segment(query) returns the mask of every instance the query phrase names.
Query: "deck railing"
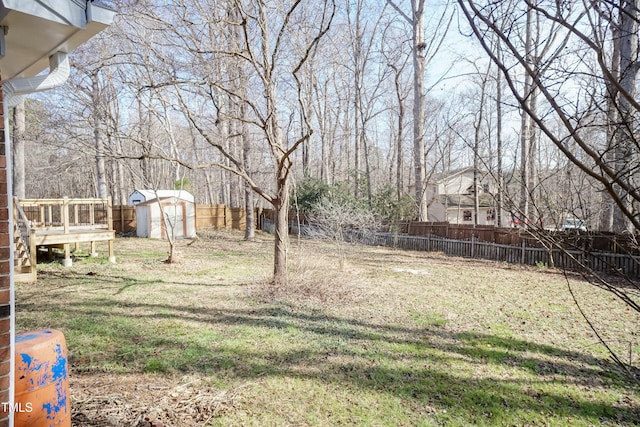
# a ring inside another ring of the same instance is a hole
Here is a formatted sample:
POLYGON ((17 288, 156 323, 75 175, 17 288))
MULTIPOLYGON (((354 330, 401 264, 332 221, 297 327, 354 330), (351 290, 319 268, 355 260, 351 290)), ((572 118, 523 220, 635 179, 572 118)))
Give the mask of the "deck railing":
POLYGON ((22 209, 31 229, 62 230, 66 233, 84 229, 94 230, 99 229, 112 230, 112 206, 110 198, 103 199, 93 198, 81 199, 64 198, 60 199, 19 199, 18 204, 22 209))

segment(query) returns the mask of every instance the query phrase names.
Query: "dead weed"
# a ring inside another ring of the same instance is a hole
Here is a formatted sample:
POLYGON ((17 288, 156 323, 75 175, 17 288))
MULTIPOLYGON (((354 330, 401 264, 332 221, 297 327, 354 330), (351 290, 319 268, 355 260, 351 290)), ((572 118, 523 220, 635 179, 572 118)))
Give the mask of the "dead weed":
POLYGON ((71 377, 71 385, 73 389, 72 416, 73 425, 79 427, 105 427, 109 426, 152 427, 175 427, 203 425, 213 418, 233 409, 237 393, 230 390, 219 390, 205 383, 200 377, 164 377, 145 375, 100 375, 94 373, 90 375, 75 375, 71 377))

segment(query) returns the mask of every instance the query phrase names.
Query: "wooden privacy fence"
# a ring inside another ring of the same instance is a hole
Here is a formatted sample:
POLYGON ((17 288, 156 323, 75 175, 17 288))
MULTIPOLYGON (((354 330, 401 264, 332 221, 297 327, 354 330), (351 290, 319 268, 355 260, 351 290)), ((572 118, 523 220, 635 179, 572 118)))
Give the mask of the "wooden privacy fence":
MULTIPOLYGON (((533 246, 524 240, 517 244, 505 244, 483 241, 473 236, 469 239, 462 240, 434 235, 420 236, 379 232, 369 233, 352 233, 351 239, 368 245, 394 247, 409 250, 439 252, 452 256, 491 260, 515 264, 532 265, 541 265, 578 271, 588 268, 598 272, 620 273, 633 277, 640 277, 640 256, 636 255, 588 251, 577 249, 549 249, 537 246, 533 246)), ((273 222, 270 218, 262 217, 262 229, 269 232, 273 231, 273 222)), ((290 228, 296 232, 300 231, 302 235, 307 235, 303 226, 298 228, 297 223, 290 222, 290 228)))
POLYGON ((136 228, 136 214, 135 207, 131 206, 121 205, 117 205, 112 207, 113 228, 116 232, 121 234, 126 233, 135 232, 136 228))
MULTIPOLYGON (((245 209, 239 208, 231 208, 220 203, 215 205, 196 205, 196 230, 213 229, 225 229, 244 230, 246 223, 246 213, 245 209)), ((136 230, 136 208, 133 206, 123 205, 113 206, 113 228, 118 233, 134 233, 136 230)))
MULTIPOLYGON (((470 240, 474 238, 479 241, 508 245, 519 245, 524 243, 528 246, 541 247, 540 243, 532 234, 521 228, 505 228, 488 225, 480 226, 461 224, 452 224, 445 222, 403 222, 398 225, 397 229, 401 233, 413 236, 426 236, 431 235, 458 240, 470 240)), ((608 252, 612 253, 640 255, 640 251, 637 245, 637 236, 598 232, 594 233, 579 233, 575 231, 545 231, 565 248, 578 248, 590 251, 608 252)))
MULTIPOLYGON (((544 249, 542 243, 530 232, 523 228, 512 228, 496 227, 491 225, 453 224, 446 222, 425 222, 409 221, 385 226, 379 231, 388 231, 395 230, 397 233, 416 237, 437 236, 454 240, 472 240, 505 245, 523 245, 544 249)), ((565 248, 582 250, 588 252, 599 252, 640 256, 640 247, 638 243, 640 239, 640 234, 633 235, 598 232, 556 231, 543 230, 548 236, 565 248)), ((304 226, 308 222, 304 214, 289 211, 289 223, 296 228, 298 223, 304 226)), ((261 218, 274 221, 274 211, 270 209, 264 209, 261 218)), ((260 228, 260 218, 257 226, 260 228)))

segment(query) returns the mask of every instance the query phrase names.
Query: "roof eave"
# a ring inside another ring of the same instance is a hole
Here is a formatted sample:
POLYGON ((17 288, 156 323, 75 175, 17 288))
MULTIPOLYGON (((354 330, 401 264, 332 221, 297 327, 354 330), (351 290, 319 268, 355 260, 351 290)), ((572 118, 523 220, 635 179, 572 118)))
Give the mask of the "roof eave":
POLYGON ((0 77, 4 80, 19 77, 31 77, 41 72, 49 67, 49 57, 59 51, 68 53, 87 41, 113 23, 116 12, 108 8, 81 0, 0 0, 0 24, 5 30, 5 57, 0 58, 0 77))

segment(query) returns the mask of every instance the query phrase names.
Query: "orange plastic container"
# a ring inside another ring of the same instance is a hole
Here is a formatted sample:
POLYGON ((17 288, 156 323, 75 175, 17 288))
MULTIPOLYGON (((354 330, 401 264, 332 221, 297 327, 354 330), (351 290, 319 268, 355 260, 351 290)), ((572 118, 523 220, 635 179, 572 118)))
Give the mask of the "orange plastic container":
POLYGON ((13 414, 15 427, 71 427, 71 418, 67 366, 67 349, 64 335, 60 331, 48 329, 39 331, 28 332, 16 335, 15 354, 15 389, 13 414))

